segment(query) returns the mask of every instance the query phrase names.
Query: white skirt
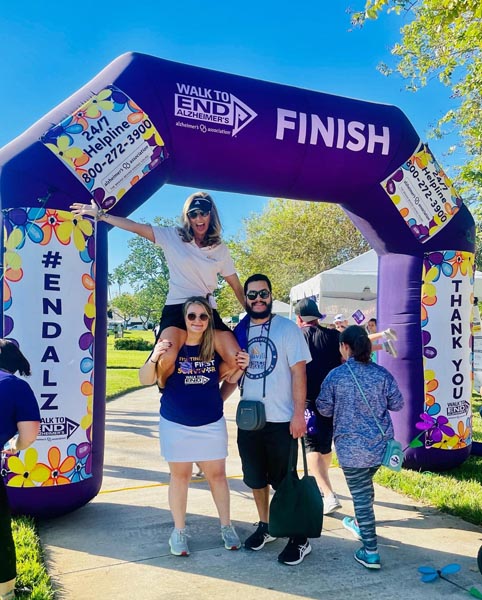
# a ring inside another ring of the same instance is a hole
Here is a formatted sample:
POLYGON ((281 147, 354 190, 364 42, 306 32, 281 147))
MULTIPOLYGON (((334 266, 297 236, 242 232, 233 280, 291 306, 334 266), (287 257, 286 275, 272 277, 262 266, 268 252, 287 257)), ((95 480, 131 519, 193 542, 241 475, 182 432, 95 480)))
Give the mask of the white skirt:
POLYGON ((222 459, 228 456, 228 442, 226 422, 224 416, 216 422, 201 426, 188 426, 169 421, 160 416, 159 430, 161 454, 167 462, 198 462, 222 459))

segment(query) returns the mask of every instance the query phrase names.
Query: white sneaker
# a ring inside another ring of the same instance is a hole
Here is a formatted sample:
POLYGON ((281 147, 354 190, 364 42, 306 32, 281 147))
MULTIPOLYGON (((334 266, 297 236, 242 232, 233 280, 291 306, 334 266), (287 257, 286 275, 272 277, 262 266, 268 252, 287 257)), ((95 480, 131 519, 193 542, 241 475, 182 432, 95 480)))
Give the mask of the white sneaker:
POLYGON ((331 495, 323 497, 323 514, 328 515, 334 512, 343 506, 341 504, 335 493, 331 495))

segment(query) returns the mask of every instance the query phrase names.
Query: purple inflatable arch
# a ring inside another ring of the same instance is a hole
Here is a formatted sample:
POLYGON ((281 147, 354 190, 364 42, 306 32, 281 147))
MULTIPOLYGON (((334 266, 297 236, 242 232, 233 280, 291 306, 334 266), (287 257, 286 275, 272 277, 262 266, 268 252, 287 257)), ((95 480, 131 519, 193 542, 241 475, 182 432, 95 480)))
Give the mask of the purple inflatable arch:
POLYGON ((474 221, 439 165, 402 112, 393 107, 244 78, 133 53, 120 56, 89 83, 0 151, 0 189, 3 227, 4 269, 2 336, 17 340, 34 366, 32 384, 42 407, 42 431, 36 445, 4 465, 3 473, 14 510, 37 515, 58 515, 83 505, 98 493, 102 478, 104 435, 106 336, 107 226, 71 216, 69 205, 74 201, 88 203, 92 197, 104 208, 123 216, 128 215, 165 183, 208 189, 340 204, 379 255, 378 319, 382 327, 392 325, 398 332, 399 359, 381 358, 398 379, 407 407, 395 417, 396 436, 407 446, 406 467, 441 470, 461 464, 471 451, 471 308, 474 261, 474 221))

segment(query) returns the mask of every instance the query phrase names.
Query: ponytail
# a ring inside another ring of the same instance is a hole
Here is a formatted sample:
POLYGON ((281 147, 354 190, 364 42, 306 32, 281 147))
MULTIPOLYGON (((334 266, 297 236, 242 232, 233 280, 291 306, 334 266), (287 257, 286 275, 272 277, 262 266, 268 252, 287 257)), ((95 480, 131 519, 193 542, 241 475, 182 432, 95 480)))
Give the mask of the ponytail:
POLYGON ((371 359, 372 346, 366 330, 362 327, 355 325, 353 325, 346 328, 340 335, 340 343, 344 343, 348 345, 351 351, 353 357, 356 361, 364 363, 369 363, 371 359))

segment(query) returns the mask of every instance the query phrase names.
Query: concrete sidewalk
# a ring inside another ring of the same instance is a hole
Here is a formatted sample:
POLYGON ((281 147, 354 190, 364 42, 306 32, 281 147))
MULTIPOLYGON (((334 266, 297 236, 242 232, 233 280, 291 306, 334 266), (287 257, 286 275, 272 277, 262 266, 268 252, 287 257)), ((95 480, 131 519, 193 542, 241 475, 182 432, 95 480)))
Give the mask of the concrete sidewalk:
MULTIPOLYGON (((168 466, 159 456, 158 429, 158 396, 152 387, 122 396, 107 405, 105 468, 102 492, 86 506, 68 515, 40 523, 40 536, 45 550, 48 568, 58 588, 58 598, 72 600, 179 599, 238 598, 245 600, 279 600, 299 598, 338 600, 351 597, 359 599, 407 598, 414 600, 441 598, 468 598, 467 593, 446 582, 421 583, 417 568, 423 564, 439 568, 454 561, 462 566, 461 571, 449 577, 460 585, 482 589, 482 578, 476 565, 476 556, 482 541, 482 529, 424 506, 382 487, 376 489, 376 512, 382 570, 369 571, 354 561, 353 553, 360 545, 341 525, 342 516, 353 515, 352 503, 341 471, 335 467, 329 472, 343 506, 339 512, 325 518, 322 537, 311 541, 313 551, 299 566, 290 567, 277 563, 277 557, 286 540, 277 540, 258 552, 226 551, 221 541, 216 511, 206 482, 193 480, 189 494, 188 510, 191 556, 184 558, 171 556, 168 545, 172 522, 168 506, 168 466)), ((225 406, 231 445, 227 468, 230 481, 232 519, 242 540, 252 533, 257 516, 251 493, 242 482, 240 461, 237 454, 234 416, 237 399, 234 395, 225 406)))

